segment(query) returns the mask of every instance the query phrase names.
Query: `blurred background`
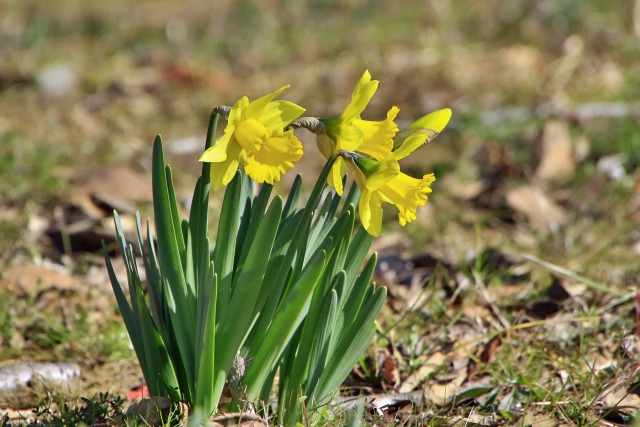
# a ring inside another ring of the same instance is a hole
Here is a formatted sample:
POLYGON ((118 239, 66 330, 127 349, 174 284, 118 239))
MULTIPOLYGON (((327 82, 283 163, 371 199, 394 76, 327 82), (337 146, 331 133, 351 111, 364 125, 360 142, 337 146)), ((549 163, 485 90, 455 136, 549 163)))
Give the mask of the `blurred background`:
MULTIPOLYGON (((437 177, 430 200, 412 224, 401 230, 391 207, 378 250, 403 257, 426 253, 435 260, 455 265, 476 260, 489 248, 504 256, 538 255, 599 281, 624 288, 637 283, 640 246, 640 102, 640 0, 483 0, 343 0, 129 1, 62 0, 58 1, 0 0, 0 270, 5 281, 3 291, 17 296, 14 277, 24 277, 24 260, 49 261, 111 295, 98 250, 101 239, 113 239, 111 212, 114 207, 131 219, 134 209, 149 207, 151 146, 155 134, 162 134, 184 207, 192 190, 211 108, 221 104, 231 105, 244 94, 253 99, 290 83, 284 98, 305 106, 311 116, 338 116, 350 99, 354 85, 366 68, 380 81, 379 90, 363 117, 380 120, 392 105, 399 106, 401 125, 436 109, 451 107, 454 116, 448 128, 433 142, 407 160, 404 169, 415 176, 434 171, 437 177)), ((64 334, 55 342, 45 341, 56 331, 14 332, 16 327, 0 309, 1 343, 16 354, 25 349, 51 348, 67 355, 76 351, 64 334)), ((307 153, 299 165, 309 185, 321 164, 311 135, 300 133, 307 153)), ((108 297, 100 310, 114 314, 113 300, 108 297)), ((86 352, 97 351, 95 344, 80 346, 86 352)), ((47 277, 48 273, 37 270, 36 277, 47 277)), ((285 191, 291 173, 280 188, 285 191)))
MULTIPOLYGON (((128 165, 130 173, 148 173, 152 138, 161 133, 176 166, 196 175, 198 157, 211 107, 232 103, 244 94, 253 99, 287 83, 292 85, 285 98, 306 106, 309 114, 324 117, 339 114, 349 100, 355 83, 365 68, 382 83, 364 117, 380 120, 391 105, 399 106, 401 125, 438 108, 451 107, 455 113, 448 129, 435 142, 412 157, 407 168, 415 174, 437 171, 438 178, 432 198, 437 209, 439 200, 459 199, 470 208, 483 207, 481 218, 466 218, 472 223, 498 217, 510 222, 514 212, 539 229, 557 230, 558 221, 566 222, 566 212, 538 213, 516 194, 508 204, 509 186, 536 181, 553 190, 572 187, 572 191, 596 191, 583 185, 604 157, 603 174, 614 181, 601 184, 609 189, 622 179, 628 189, 630 177, 640 162, 640 135, 638 131, 640 80, 640 2, 629 0, 607 3, 594 0, 430 1, 298 1, 284 0, 109 2, 66 0, 57 3, 3 0, 0 4, 0 196, 5 211, 3 245, 15 245, 23 229, 24 212, 38 216, 81 191, 72 184, 88 180, 87 174, 99 167, 128 165)), ((426 207, 422 225, 413 229, 420 237, 424 228, 450 215, 438 215, 426 207)), ((312 138, 303 136, 308 154, 303 161, 320 168, 312 138)), ((566 203, 569 195, 555 195, 557 203, 566 203)), ((186 190, 190 192, 191 178, 185 178, 186 190)), ((424 236, 433 239, 433 229, 425 231, 424 236)), ((12 251, 3 250, 2 258, 11 257, 12 251)))

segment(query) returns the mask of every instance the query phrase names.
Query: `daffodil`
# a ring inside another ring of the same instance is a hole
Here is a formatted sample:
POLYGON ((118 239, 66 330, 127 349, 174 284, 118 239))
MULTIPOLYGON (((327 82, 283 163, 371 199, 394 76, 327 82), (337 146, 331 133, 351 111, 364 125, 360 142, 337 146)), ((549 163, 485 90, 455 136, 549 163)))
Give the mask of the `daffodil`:
POLYGON ((382 161, 378 161, 370 152, 367 157, 354 153, 341 153, 355 174, 355 179, 362 192, 359 204, 359 212, 362 225, 371 234, 377 236, 381 232, 382 218, 382 202, 389 203, 397 206, 399 223, 402 227, 416 218, 417 208, 425 205, 428 199, 428 194, 432 191, 430 187, 435 180, 435 175, 431 173, 424 175, 421 179, 415 178, 401 172, 398 162, 437 136, 447 125, 452 115, 450 109, 443 109, 431 113, 415 121, 405 129, 397 133, 393 139, 393 150, 382 161))
POLYGON ((341 156, 345 159, 350 169, 354 171, 356 181, 362 192, 359 204, 360 221, 369 234, 376 236, 380 235, 382 224, 382 202, 389 203, 395 205, 399 212, 398 217, 400 225, 404 226, 416 218, 417 208, 425 205, 428 199, 428 194, 432 191, 430 186, 435 180, 434 174, 426 174, 420 179, 414 178, 404 173, 400 172, 400 168, 396 158, 393 153, 383 160, 377 161, 351 152, 340 152, 341 156))
MULTIPOLYGON (((381 160, 388 156, 393 147, 393 137, 399 129, 394 121, 399 111, 398 107, 393 107, 388 111, 386 119, 379 121, 362 120, 361 115, 375 93, 379 82, 371 79, 370 73, 366 70, 355 87, 350 103, 345 108, 340 116, 336 118, 320 120, 324 123, 325 133, 318 135, 317 140, 318 146, 322 154, 327 158, 333 153, 344 150, 366 154, 377 160, 381 160)), ((329 185, 335 188, 338 194, 342 194, 343 190, 342 179, 347 170, 344 162, 340 157, 335 163, 328 180, 329 185)))
POLYGON ((211 168, 211 180, 213 188, 217 190, 228 184, 234 176, 239 165, 243 165, 247 174, 257 182, 272 184, 280 179, 281 175, 293 167, 293 163, 302 157, 302 144, 293 134, 291 130, 285 132, 284 128, 301 115, 305 110, 292 102, 274 99, 289 86, 284 86, 274 92, 252 101, 245 97, 236 102, 230 111, 227 125, 222 136, 200 156, 200 161, 218 163, 211 168))

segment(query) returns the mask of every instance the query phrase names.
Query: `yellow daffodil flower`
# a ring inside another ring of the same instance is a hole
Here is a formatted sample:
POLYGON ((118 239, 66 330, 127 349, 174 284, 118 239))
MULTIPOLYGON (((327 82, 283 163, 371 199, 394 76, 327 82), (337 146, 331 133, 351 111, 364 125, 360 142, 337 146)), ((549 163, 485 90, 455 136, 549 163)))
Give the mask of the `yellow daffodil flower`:
POLYGON ((362 192, 359 204, 359 212, 361 223, 368 233, 375 236, 380 235, 382 224, 382 202, 389 203, 395 205, 399 212, 398 216, 400 225, 404 226, 415 219, 417 208, 425 205, 431 190, 430 186, 435 180, 434 174, 426 174, 419 180, 401 172, 397 160, 393 153, 381 161, 373 160, 355 153, 341 152, 341 156, 346 160, 351 170, 355 171, 355 179, 362 192))
MULTIPOLYGON (((318 135, 317 142, 321 153, 327 158, 333 153, 343 150, 364 153, 377 160, 381 160, 388 156, 393 146, 393 138, 399 128, 394 121, 399 111, 398 107, 392 107, 387 114, 387 119, 380 121, 370 121, 361 119, 361 115, 375 93, 379 82, 371 79, 370 73, 366 70, 355 87, 350 103, 345 108, 340 116, 336 118, 322 120, 327 134, 318 135)), ((340 157, 335 163, 328 180, 329 185, 335 188, 337 193, 341 195, 343 191, 342 178, 346 172, 346 165, 340 157)))
POLYGON ((284 86, 274 92, 250 102, 247 97, 243 97, 231 108, 224 134, 208 149, 200 156, 200 161, 218 164, 211 167, 211 180, 213 188, 217 190, 228 184, 234 176, 239 165, 243 165, 247 174, 257 182, 272 184, 280 179, 281 175, 293 167, 293 163, 302 157, 302 143, 293 135, 293 131, 284 131, 284 128, 301 115, 306 110, 290 101, 273 100, 289 86, 284 86))

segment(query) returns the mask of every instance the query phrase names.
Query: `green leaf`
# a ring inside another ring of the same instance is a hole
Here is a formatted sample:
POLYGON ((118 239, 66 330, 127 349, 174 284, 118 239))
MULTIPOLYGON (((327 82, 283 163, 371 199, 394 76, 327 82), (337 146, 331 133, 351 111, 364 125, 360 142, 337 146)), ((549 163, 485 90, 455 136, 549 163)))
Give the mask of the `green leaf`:
POLYGON ((291 187, 284 206, 282 216, 281 223, 286 223, 287 220, 296 212, 296 208, 298 204, 301 193, 302 185, 302 178, 299 173, 295 178, 291 187))
MULTIPOLYGON (((159 269, 155 258, 151 258, 145 246, 142 234, 142 227, 139 212, 136 212, 136 221, 137 239, 146 273, 147 277, 147 289, 149 296, 149 303, 152 317, 156 326, 164 336, 165 327, 163 314, 163 301, 159 269)), ((152 237, 148 235, 148 240, 152 237)))
POLYGON ((151 391, 161 394, 168 394, 171 388, 177 386, 177 379, 160 335, 155 327, 143 294, 132 248, 126 245, 123 229, 118 214, 114 211, 114 220, 117 239, 125 262, 131 297, 131 304, 130 306, 116 276, 105 245, 103 244, 103 251, 111 283, 121 312, 145 377, 151 391))
POLYGON ((325 368, 320 378, 316 396, 318 404, 326 404, 330 398, 347 376, 370 342, 375 330, 374 322, 386 296, 386 288, 383 287, 374 292, 371 298, 364 302, 363 306, 352 324, 348 325, 325 368))
POLYGON ((218 279, 218 305, 217 312, 218 322, 225 318, 231 295, 231 286, 233 278, 233 271, 235 250, 237 233, 240 220, 241 204, 240 200, 241 194, 241 180, 240 173, 237 173, 226 189, 222 205, 219 222, 218 231, 213 257, 214 263, 214 272, 218 279))
POLYGON ((360 188, 353 182, 351 186, 350 186, 348 194, 343 198, 343 208, 342 212, 348 209, 350 205, 354 205, 354 210, 358 205, 359 199, 361 192, 360 188))
POLYGON ((347 283, 352 283, 361 268, 364 261, 374 240, 374 236, 371 236, 363 227, 359 228, 351 242, 349 251, 346 257, 345 271, 347 275, 347 283))
POLYGON ((221 320, 218 333, 219 343, 215 362, 217 366, 223 367, 230 366, 236 353, 247 335, 250 327, 254 320, 254 311, 259 293, 258 290, 263 282, 282 209, 282 198, 276 197, 272 202, 257 232, 241 272, 236 272, 233 282, 233 293, 229 303, 227 315, 221 320))
POLYGON ((167 165, 165 167, 165 183, 168 196, 167 202, 170 209, 170 216, 173 223, 173 227, 175 235, 177 247, 183 269, 185 268, 185 240, 177 206, 177 202, 173 185, 171 168, 167 165))
POLYGON ((246 228, 244 231, 245 236, 243 237, 242 242, 238 249, 241 249, 236 266, 236 270, 241 270, 246 260, 253 243, 258 229, 265 215, 267 206, 273 187, 273 186, 265 183, 262 187, 260 192, 251 204, 249 220, 246 228))
POLYGON ((221 386, 217 391, 215 380, 217 371, 220 369, 215 363, 216 339, 216 312, 217 278, 212 274, 213 266, 211 263, 209 270, 210 274, 207 275, 206 287, 211 290, 211 299, 207 298, 206 313, 203 323, 202 333, 199 337, 199 360, 197 376, 195 402, 195 407, 200 408, 208 415, 216 410, 222 390, 221 386))
POLYGON ((307 313, 313 290, 322 274, 326 257, 325 251, 319 251, 309 263, 278 310, 276 315, 267 332, 262 338, 262 344, 255 355, 252 363, 247 370, 243 381, 247 386, 247 394, 249 398, 257 398, 261 392, 263 384, 276 366, 281 355, 289 341, 307 313))
POLYGON ((175 205, 175 199, 167 181, 171 173, 165 171, 161 140, 159 135, 154 142, 152 168, 152 182, 155 220, 156 224, 158 252, 164 286, 165 297, 168 303, 173 333, 177 340, 179 350, 188 378, 188 383, 192 384, 195 373, 195 350, 193 346, 195 339, 195 325, 196 309, 189 304, 187 287, 180 254, 181 246, 178 242, 183 237, 179 220, 173 216, 178 214, 175 205))
MULTIPOLYGON (((132 301, 133 313, 139 326, 143 344, 145 348, 145 356, 146 364, 150 376, 146 378, 150 393, 157 393, 157 395, 169 395, 175 398, 188 400, 190 398, 188 394, 179 395, 173 391, 178 388, 178 379, 162 338, 155 327, 148 309, 140 281, 135 262, 134 261, 130 275, 130 290, 132 301)), ((129 257, 133 261, 133 250, 129 246, 129 257)))

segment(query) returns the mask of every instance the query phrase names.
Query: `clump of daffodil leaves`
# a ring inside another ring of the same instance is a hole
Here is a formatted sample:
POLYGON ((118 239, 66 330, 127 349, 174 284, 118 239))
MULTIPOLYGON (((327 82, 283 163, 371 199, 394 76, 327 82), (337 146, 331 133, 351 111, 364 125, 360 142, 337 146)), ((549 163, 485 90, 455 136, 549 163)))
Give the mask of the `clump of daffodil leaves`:
POLYGON ((371 283, 377 255, 368 255, 373 238, 381 232, 383 203, 395 205, 401 226, 415 220, 417 208, 425 204, 435 178, 431 173, 416 179, 400 171, 399 162, 443 131, 452 114, 448 108, 426 115, 400 131, 395 121, 400 109, 392 107, 382 121, 364 120, 361 115, 379 86, 367 70, 357 84, 351 100, 338 117, 323 119, 302 116, 306 110, 292 102, 276 99, 287 87, 252 101, 244 96, 231 107, 220 106, 213 110, 202 157, 202 173, 196 183, 187 218, 182 219, 174 191, 171 166, 165 164, 160 136, 154 142, 152 168, 154 228, 148 219, 144 225, 137 213, 136 249, 126 241, 120 217, 114 213, 118 245, 126 263, 129 298, 125 294, 112 265, 107 247, 103 245, 106 263, 117 301, 151 395, 168 397, 188 403, 200 417, 216 414, 226 384, 233 400, 224 410, 255 410, 268 417, 275 406, 278 423, 295 426, 302 418, 319 422, 323 412, 370 343, 375 330, 375 319, 386 297, 386 290, 371 283), (303 201, 301 176, 296 177, 286 198, 272 194, 273 185, 303 157, 303 146, 294 133, 303 127, 317 134, 317 145, 326 162, 310 195, 303 201), (209 214, 209 192, 225 189, 215 237, 210 243, 209 214), (214 142, 219 116, 228 120, 223 134, 214 142), (345 193, 346 176, 354 182, 345 193), (146 274, 140 275, 137 256, 146 274), (254 183, 263 184, 256 193, 254 183))

